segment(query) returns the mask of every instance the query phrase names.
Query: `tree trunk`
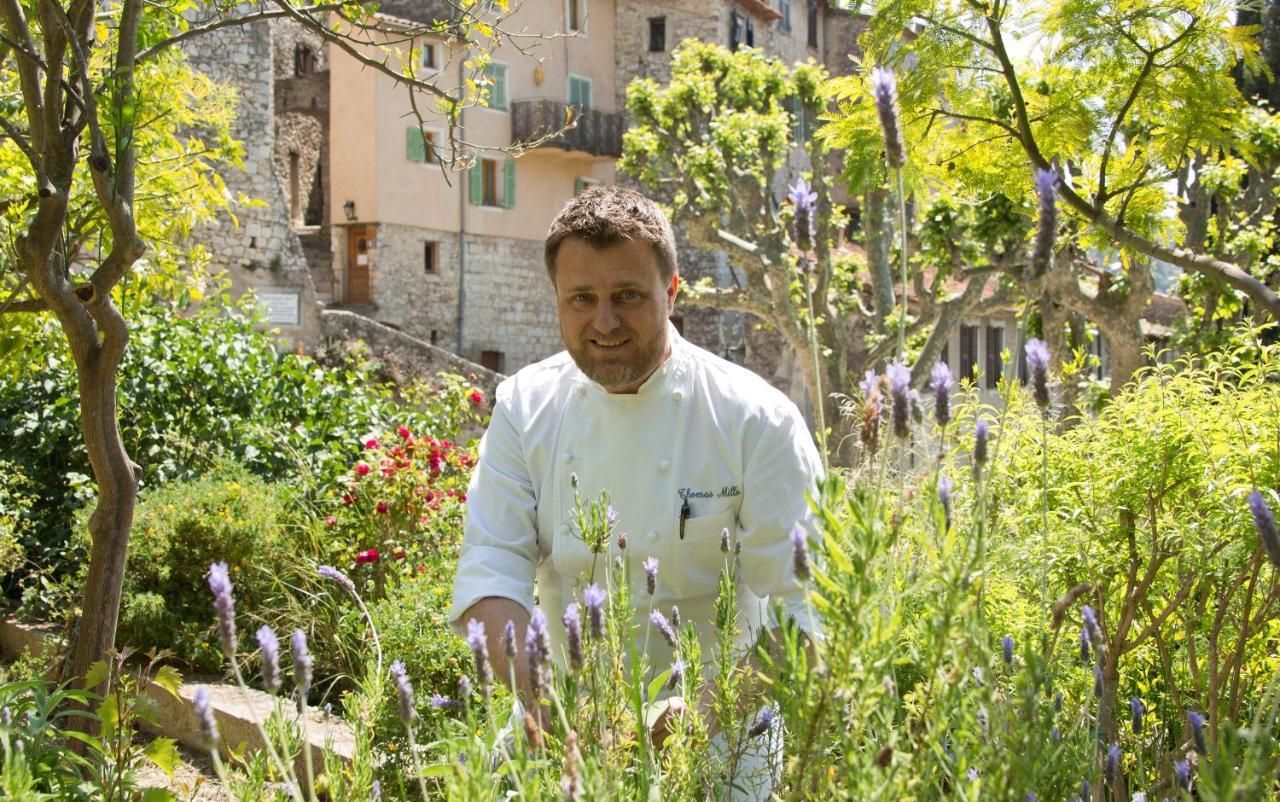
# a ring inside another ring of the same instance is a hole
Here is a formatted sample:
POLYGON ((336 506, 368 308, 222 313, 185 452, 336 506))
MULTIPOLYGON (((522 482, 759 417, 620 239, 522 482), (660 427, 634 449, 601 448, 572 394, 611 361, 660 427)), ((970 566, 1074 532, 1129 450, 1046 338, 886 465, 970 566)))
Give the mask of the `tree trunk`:
POLYGON ((862 221, 866 245, 867 259, 871 280, 874 309, 874 319, 877 325, 883 323, 893 311, 895 303, 894 284, 890 262, 890 241, 892 230, 888 217, 888 190, 877 188, 866 193, 862 221))

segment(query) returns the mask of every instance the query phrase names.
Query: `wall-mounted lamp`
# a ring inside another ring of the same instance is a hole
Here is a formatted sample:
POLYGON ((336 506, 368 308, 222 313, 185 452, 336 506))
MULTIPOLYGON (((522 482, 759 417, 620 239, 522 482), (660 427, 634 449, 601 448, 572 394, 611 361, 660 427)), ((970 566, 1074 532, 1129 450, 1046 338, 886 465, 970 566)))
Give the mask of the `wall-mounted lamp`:
POLYGON ((351 222, 357 220, 355 200, 347 200, 343 205, 343 210, 347 221, 351 222))

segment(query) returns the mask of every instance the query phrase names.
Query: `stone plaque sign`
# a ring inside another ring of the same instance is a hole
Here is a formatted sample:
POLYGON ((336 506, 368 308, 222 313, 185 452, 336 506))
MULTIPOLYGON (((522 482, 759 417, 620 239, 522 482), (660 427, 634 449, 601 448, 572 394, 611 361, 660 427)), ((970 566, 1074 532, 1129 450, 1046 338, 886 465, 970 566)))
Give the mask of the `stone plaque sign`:
POLYGON ((267 319, 272 324, 296 326, 300 323, 299 312, 300 296, 296 293, 285 292, 281 293, 260 292, 256 295, 265 310, 267 319))

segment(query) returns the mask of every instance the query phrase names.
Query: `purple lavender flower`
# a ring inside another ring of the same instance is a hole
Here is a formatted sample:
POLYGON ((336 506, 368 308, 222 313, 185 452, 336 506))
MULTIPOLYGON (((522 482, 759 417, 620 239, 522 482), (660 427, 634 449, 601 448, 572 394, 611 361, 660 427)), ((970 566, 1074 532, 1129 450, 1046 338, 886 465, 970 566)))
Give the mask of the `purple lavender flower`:
POLYGON ((685 669, 686 667, 684 662, 681 658, 677 657, 671 665, 669 679, 667 684, 667 688, 673 690, 679 687, 683 680, 685 669))
POLYGON ((939 425, 945 427, 951 421, 949 399, 954 386, 954 380, 948 365, 941 361, 936 364, 931 373, 931 381, 930 386, 933 391, 935 399, 935 418, 939 425))
POLYGON ((1104 678, 1102 670, 1100 666, 1095 665, 1093 670, 1094 678, 1094 693, 1095 697, 1101 698, 1104 690, 1104 678))
POLYGON ((886 369, 893 401, 892 408, 894 431, 898 437, 905 438, 910 435, 910 422, 911 408, 908 392, 911 378, 909 370, 902 363, 892 363, 886 369))
POLYGON ((581 671, 584 661, 582 642, 582 627, 579 604, 572 602, 567 605, 561 621, 565 627, 570 666, 576 671, 581 671))
MULTIPOLYGON (((417 717, 414 693, 404 663, 400 660, 396 660, 391 665, 389 670, 396 684, 398 710, 401 720, 407 727, 412 725, 417 717)), ((437 695, 432 695, 432 707, 441 707, 435 704, 437 695)), ((483 625, 480 630, 483 637, 483 625)), ((447 701, 447 697, 439 697, 447 701)))
POLYGON ((1034 791, 1028 791, 1024 797, 1024 802, 1038 802, 1038 794, 1034 791))
POLYGON ((901 126, 899 121, 897 105, 898 98, 896 77, 891 69, 875 68, 872 72, 870 78, 878 116, 883 131, 885 144, 885 158, 891 168, 898 169, 904 165, 906 159, 901 126))
POLYGON ((760 711, 758 718, 747 732, 747 738, 755 738, 769 731, 777 714, 775 707, 769 706, 760 711))
POLYGON ((1120 762, 1122 755, 1122 751, 1118 744, 1111 744, 1108 748, 1104 762, 1104 777, 1108 783, 1114 783, 1118 775, 1120 762))
POLYGON ((514 622, 509 619, 504 628, 503 635, 503 642, 504 652, 509 661, 515 659, 517 652, 517 645, 514 622))
POLYGON ((868 369, 865 373, 864 378, 858 385, 864 397, 869 397, 874 389, 876 389, 879 382, 879 378, 874 370, 868 369))
POLYGON ((952 522, 952 509, 951 504, 954 487, 954 482, 948 477, 943 475, 938 477, 937 486, 937 496, 944 512, 944 518, 945 528, 950 529, 952 522))
POLYGON ((1205 717, 1199 713, 1194 711, 1187 711, 1187 718, 1192 734, 1192 743, 1195 751, 1201 754, 1207 754, 1207 750, 1204 731, 1205 717))
POLYGON ((598 640, 603 636, 604 628, 604 607, 607 596, 606 592, 597 585, 593 584, 584 589, 583 598, 587 612, 590 629, 591 637, 598 640))
POLYGON ((471 649, 476 667, 476 675, 482 695, 488 696, 493 677, 488 651, 486 631, 483 622, 475 619, 469 619, 466 627, 468 644, 471 649))
POLYGON ((985 732, 989 727, 989 718, 988 713, 984 706, 977 709, 976 718, 980 728, 985 732))
POLYGON ((1091 800, 1091 786, 1088 780, 1084 779, 1081 784, 1081 796, 1083 800, 1091 800))
POLYGON ((981 666, 976 666, 972 669, 971 674, 979 687, 983 687, 985 684, 985 679, 983 670, 981 666))
POLYGON ((214 596, 214 606, 218 616, 219 635, 224 652, 230 659, 234 659, 236 648, 236 635, 234 601, 232 593, 232 584, 229 578, 228 568, 226 562, 217 562, 210 566, 208 574, 208 584, 214 596))
POLYGON ((803 176, 798 178, 795 183, 789 186, 788 198, 794 206, 795 212, 795 225, 794 240, 799 251, 806 252, 812 249, 816 212, 817 193, 813 191, 810 183, 803 176))
POLYGON ((989 432, 986 418, 979 418, 975 424, 974 433, 974 443, 972 457, 975 476, 980 475, 988 459, 988 442, 989 432))
POLYGON ((1044 340, 1032 338, 1028 341, 1024 349, 1028 366, 1030 370, 1035 402, 1043 410, 1048 408, 1050 401, 1047 380, 1047 373, 1050 357, 1048 347, 1044 340))
POLYGON ((278 638, 270 626, 264 625, 256 631, 256 638, 261 653, 263 685, 274 694, 278 690, 281 684, 281 677, 279 667, 279 642, 278 638))
POLYGON ((291 637, 294 677, 299 696, 298 703, 300 710, 305 703, 305 699, 311 685, 313 660, 308 650, 305 633, 300 629, 296 629, 291 637))
POLYGON ((1275 519, 1262 494, 1259 490, 1255 489, 1248 495, 1248 502, 1260 539, 1269 558, 1276 567, 1280 569, 1280 535, 1277 531, 1275 519))
POLYGON ((612 532, 616 527, 618 520, 618 514, 616 509, 611 504, 606 506, 605 520, 608 531, 612 532))
POLYGON ((202 685, 197 688, 194 698, 194 710, 201 734, 207 748, 211 750, 215 748, 219 739, 218 727, 211 703, 210 695, 207 687, 202 685))
POLYGON ((730 534, 729 529, 726 527, 722 529, 721 538, 720 549, 723 554, 728 554, 730 547, 730 534))
POLYGON ((980 778, 981 772, 975 767, 970 767, 966 773, 966 777, 970 782, 976 781, 980 778))
POLYGON ((1060 742, 1061 738, 1061 731, 1057 726, 1053 726, 1051 730, 1051 740, 1055 743, 1060 742))
POLYGON ((796 578, 802 582, 807 581, 810 576, 808 537, 806 530, 797 522, 793 527, 789 536, 793 546, 793 567, 796 578))
POLYGON ((11 726, 12 722, 12 710, 7 706, 0 707, 0 726, 7 728, 11 726))
POLYGON ((317 572, 320 577, 336 582, 338 584, 349 593, 355 595, 357 591, 352 580, 341 571, 331 566, 323 565, 318 568, 317 572))
POLYGON ((670 619, 673 628, 678 631, 681 627, 681 623, 680 614, 678 606, 673 604, 671 610, 670 619))
POLYGON ((470 680, 465 674, 458 678, 457 689, 458 696, 461 703, 465 703, 472 697, 472 688, 470 680))
POLYGON ((1082 662, 1088 662, 1090 659, 1090 638, 1087 626, 1082 628, 1079 636, 1080 652, 1080 657, 1082 662))
POLYGON ((1051 263, 1056 232, 1056 187, 1058 176, 1054 169, 1037 169, 1035 175, 1035 185, 1038 202, 1038 225, 1034 246, 1032 262, 1034 274, 1038 276, 1044 275, 1051 263))
POLYGON ((649 595, 651 596, 655 594, 656 590, 657 575, 659 563, 657 557, 651 556, 644 560, 642 566, 646 576, 646 588, 649 595))
POLYGON ((1147 796, 1145 792, 1134 792, 1131 802, 1147 802, 1147 796))
POLYGON ((666 617, 659 610, 653 610, 650 615, 650 622, 660 633, 669 646, 675 648, 678 642, 676 634, 666 617))
POLYGON ((371 786, 372 802, 381 802, 382 797, 381 790, 381 786, 379 780, 373 780, 371 786))
POLYGON ((550 643, 547 618, 540 608, 535 608, 531 617, 530 623, 526 632, 525 647, 528 658, 531 682, 535 697, 541 698, 545 683, 545 667, 550 654, 550 643))
POLYGON ((1178 787, 1184 791, 1190 792, 1191 788, 1191 776, 1189 764, 1186 760, 1175 761, 1173 767, 1175 776, 1178 787))
POLYGON ((1013 638, 1009 635, 1005 635, 1001 640, 1003 658, 1007 666, 1012 667, 1013 665, 1015 645, 1013 638))
POLYGON ((1144 703, 1138 697, 1131 697, 1129 703, 1131 714, 1131 726, 1132 730, 1135 734, 1142 733, 1143 717, 1146 711, 1144 703))

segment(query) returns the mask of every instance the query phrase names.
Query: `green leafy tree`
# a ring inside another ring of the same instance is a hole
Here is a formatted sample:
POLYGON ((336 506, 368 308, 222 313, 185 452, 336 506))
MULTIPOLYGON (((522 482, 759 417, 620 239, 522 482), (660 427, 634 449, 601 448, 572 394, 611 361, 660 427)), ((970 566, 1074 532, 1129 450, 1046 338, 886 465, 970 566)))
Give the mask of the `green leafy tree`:
MULTIPOLYGON (((130 331, 120 305, 126 279, 140 277, 152 260, 179 259, 173 244, 223 204, 214 166, 236 160, 237 147, 227 134, 232 108, 228 94, 188 70, 174 46, 212 31, 274 19, 290 19, 319 34, 363 64, 391 75, 415 98, 426 97, 451 120, 486 90, 477 76, 502 30, 495 25, 507 11, 506 0, 438 3, 437 21, 390 36, 374 15, 376 4, 357 2, 306 3, 289 0, 242 2, 49 0, 0 0, 0 155, 6 191, 0 205, 0 230, 7 239, 0 263, 0 315, 53 314, 75 361, 83 433, 98 497, 88 525, 92 543, 79 625, 72 649, 71 672, 80 677, 114 645, 128 542, 138 490, 139 470, 123 445, 118 421, 117 376, 130 331), (473 76, 454 92, 414 75, 413 40, 424 33, 447 34, 460 50, 480 54, 466 59, 473 76)), ((24 326, 0 326, 0 344, 24 336, 24 326)))
MULTIPOLYGON (((751 48, 733 52, 719 46, 686 39, 674 53, 669 85, 661 86, 645 78, 627 89, 627 105, 634 124, 625 136, 621 167, 669 204, 673 220, 697 247, 725 253, 742 278, 726 288, 706 280, 684 288, 692 305, 750 313, 776 330, 797 356, 813 405, 833 428, 832 445, 843 442, 842 417, 834 394, 849 393, 864 368, 874 366, 893 354, 897 341, 892 335, 895 285, 887 269, 867 271, 861 259, 836 249, 846 215, 833 200, 832 152, 825 137, 795 135, 817 128, 829 109, 823 88, 829 77, 823 67, 810 62, 789 67, 751 48), (799 146, 816 196, 810 246, 808 231, 797 233, 795 204, 784 201, 786 181, 803 177, 788 159, 799 146)), ((956 231, 937 231, 935 269, 926 277, 918 272, 912 288, 917 301, 907 333, 935 330, 934 354, 962 316, 984 301, 983 290, 995 270, 986 263, 973 268, 957 257, 956 231)), ((842 154, 861 165, 855 188, 880 193, 887 178, 878 145, 862 143, 858 152, 842 154)), ((999 262, 994 239, 988 248, 975 248, 999 262)))
MULTIPOLYGON (((1152 259, 1172 264, 1261 316, 1280 317, 1280 298, 1274 289, 1273 268, 1253 255, 1245 242, 1218 248, 1213 226, 1244 230, 1219 203, 1215 211, 1225 225, 1203 220, 1215 202, 1204 193, 1218 163, 1235 159, 1237 175, 1218 186, 1251 195, 1245 216, 1257 222, 1269 216, 1276 202, 1265 180, 1243 189, 1246 174, 1269 175, 1272 152, 1258 143, 1270 114, 1248 107, 1232 74, 1239 61, 1249 73, 1261 68, 1253 29, 1234 25, 1235 4, 1221 1, 1112 3, 1099 0, 1045 3, 988 2, 946 3, 912 0, 877 5, 862 41, 868 60, 898 68, 900 97, 909 152, 909 187, 946 186, 968 204, 999 194, 1020 206, 1033 202, 1033 169, 1056 169, 1059 208, 1067 212, 1055 256, 1043 272, 1013 264, 1008 271, 1024 297, 1039 301, 1048 339, 1062 357, 1064 340, 1058 333, 1069 312, 1096 322, 1114 348, 1113 392, 1140 363, 1141 333, 1137 323, 1153 288, 1148 269, 1152 259), (1117 276, 1099 269, 1091 257, 1098 252, 1121 252, 1123 271, 1117 276)), ((863 75, 833 80, 831 90, 841 109, 830 130, 832 145, 852 150, 870 147, 863 75)))

